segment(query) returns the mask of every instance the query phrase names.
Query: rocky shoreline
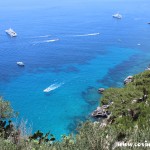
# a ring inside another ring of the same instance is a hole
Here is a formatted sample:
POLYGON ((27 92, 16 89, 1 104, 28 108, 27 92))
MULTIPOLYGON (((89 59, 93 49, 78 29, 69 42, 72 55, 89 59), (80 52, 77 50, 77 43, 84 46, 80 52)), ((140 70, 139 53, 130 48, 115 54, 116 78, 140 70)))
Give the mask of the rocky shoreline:
MULTIPOLYGON (((100 125, 101 126, 106 126, 108 123, 109 122, 113 121, 113 118, 111 116, 112 113, 111 112, 109 109, 110 107, 114 102, 109 100, 109 103, 101 106, 99 106, 91 113, 91 117, 97 119, 102 119, 100 125)), ((148 96, 148 93, 147 92, 143 90, 143 96, 135 99, 131 100, 131 104, 145 102, 146 104, 146 100, 148 96)), ((123 81, 124 85, 126 85, 134 81, 134 77, 130 75, 131 76, 127 76, 123 81)), ((105 91, 105 89, 103 88, 99 88, 98 91, 98 93, 103 94, 105 91)), ((144 70, 149 71, 150 71, 150 65, 144 70)), ((128 110, 128 113, 132 114, 130 113, 132 113, 131 110, 128 110)), ((97 122, 96 120, 95 122, 97 122)))
MULTIPOLYGON (((91 116, 95 118, 108 118, 109 115, 110 117, 111 112, 108 111, 108 108, 111 107, 109 106, 113 104, 113 102, 111 102, 107 105, 103 105, 100 107, 99 105, 91 114, 91 116)), ((124 80, 124 85, 129 84, 127 83, 133 82, 133 76, 127 76, 124 80)), ((98 91, 100 94, 103 94, 105 90, 104 88, 99 88, 98 91)))

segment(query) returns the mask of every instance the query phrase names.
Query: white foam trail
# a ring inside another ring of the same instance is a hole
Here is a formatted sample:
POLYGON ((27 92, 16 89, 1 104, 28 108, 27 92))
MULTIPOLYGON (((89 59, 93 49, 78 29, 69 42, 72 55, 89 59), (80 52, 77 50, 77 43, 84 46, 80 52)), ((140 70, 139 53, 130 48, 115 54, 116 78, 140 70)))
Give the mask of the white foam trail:
POLYGON ((74 36, 95 36, 101 34, 99 33, 92 33, 88 34, 76 35, 74 36))
POLYGON ((52 36, 50 35, 43 35, 39 36, 31 37, 32 38, 44 38, 52 36))
POLYGON ((59 40, 58 37, 57 39, 53 39, 44 41, 42 42, 49 42, 47 43, 51 42, 55 42, 59 40))
POLYGON ((42 36, 37 36, 42 38, 43 37, 50 37, 52 35, 46 35, 42 36))
POLYGON ((60 39, 49 39, 51 40, 47 40, 36 42, 34 42, 33 45, 44 43, 49 43, 58 41, 60 39))
POLYGON ((43 92, 47 93, 56 89, 63 85, 65 83, 60 83, 58 84, 57 83, 50 85, 50 86, 43 90, 43 92))

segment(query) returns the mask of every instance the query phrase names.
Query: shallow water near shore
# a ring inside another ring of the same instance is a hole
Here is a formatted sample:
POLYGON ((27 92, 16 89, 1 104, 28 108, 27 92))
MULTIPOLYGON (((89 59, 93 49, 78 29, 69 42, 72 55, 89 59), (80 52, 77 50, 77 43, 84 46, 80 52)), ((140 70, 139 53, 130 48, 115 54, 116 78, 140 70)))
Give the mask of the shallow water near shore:
POLYGON ((20 113, 19 117, 28 120, 29 124, 32 124, 33 132, 39 129, 45 132, 50 131, 59 139, 61 134, 67 134, 74 131, 79 121, 89 118, 90 114, 99 103, 100 96, 97 92, 98 87, 118 87, 123 86, 123 79, 127 76, 143 71, 150 62, 150 53, 149 55, 150 45, 149 41, 150 35, 150 27, 147 23, 150 16, 150 10, 147 8, 150 3, 145 0, 141 2, 139 1, 121 1, 117 0, 113 2, 109 0, 107 2, 94 0, 93 1, 87 0, 69 2, 64 0, 61 3, 55 2, 50 3, 46 0, 41 4, 37 2, 32 8, 27 2, 18 3, 15 7, 9 9, 4 2, 0 2, 2 9, 0 9, 2 25, 0 29, 0 93, 5 99, 10 100, 14 109, 20 113), (4 30, 11 27, 18 33, 18 37, 14 38, 5 35, 4 30), (112 14, 117 12, 118 10, 123 16, 123 20, 116 20, 112 18, 112 14), (18 67, 16 64, 17 61, 23 61, 26 67, 18 67), (50 86, 51 90, 48 94, 42 91, 50 86), (137 7, 140 6, 140 11, 137 7))

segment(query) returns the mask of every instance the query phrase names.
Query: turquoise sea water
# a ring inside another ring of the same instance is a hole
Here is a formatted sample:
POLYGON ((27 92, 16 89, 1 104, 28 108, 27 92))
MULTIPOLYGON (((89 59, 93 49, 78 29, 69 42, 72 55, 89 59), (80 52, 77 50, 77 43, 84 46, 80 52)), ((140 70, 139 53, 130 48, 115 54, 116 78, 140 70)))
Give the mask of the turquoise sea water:
POLYGON ((0 93, 5 99, 10 100, 15 110, 20 112, 20 118, 27 119, 32 126, 34 131, 39 129, 45 132, 50 130, 59 139, 61 134, 73 132, 76 127, 78 121, 88 118, 90 113, 99 103, 100 96, 97 92, 98 87, 115 87, 122 86, 123 79, 127 76, 143 71, 150 62, 150 26, 146 23, 150 21, 150 9, 149 11, 150 2, 147 0, 142 1, 136 0, 131 1, 127 0, 106 0, 108 1, 100 0, 76 0, 50 1, 46 0, 40 1, 12 1, 8 0, 4 2, 0 2, 0 23, 1 21, 0 31, 0 93), (5 34, 4 30, 11 27, 19 34, 16 38, 11 38, 5 34), (123 15, 123 19, 119 20, 113 19, 111 15, 119 11, 123 15), (16 64, 17 61, 22 61, 26 64, 24 68, 18 67, 16 64), (50 86, 53 90, 48 93, 42 91, 50 86))

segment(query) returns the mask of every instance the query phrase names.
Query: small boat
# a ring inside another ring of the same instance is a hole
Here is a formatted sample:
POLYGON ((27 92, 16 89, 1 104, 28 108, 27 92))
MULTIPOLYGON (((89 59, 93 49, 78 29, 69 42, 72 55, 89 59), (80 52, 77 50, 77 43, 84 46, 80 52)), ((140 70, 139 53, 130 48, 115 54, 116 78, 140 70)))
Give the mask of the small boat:
POLYGON ((56 83, 51 85, 50 86, 43 90, 43 92, 47 93, 54 90, 58 88, 65 83, 57 83, 59 84, 56 83))
POLYGON ((23 66, 26 65, 22 62, 17 62, 17 65, 19 66, 23 66))
POLYGON ((150 22, 147 23, 150 24, 150 22))
POLYGON ((45 89, 44 88, 43 92, 47 93, 51 91, 51 88, 49 87, 45 89))
POLYGON ((13 29, 9 28, 10 29, 5 30, 6 33, 12 37, 16 37, 17 35, 17 34, 13 29))
POLYGON ((61 85, 53 84, 51 85, 47 88, 42 91, 46 93, 47 93, 54 90, 60 86, 61 85))
POLYGON ((46 93, 47 93, 51 91, 56 89, 57 87, 58 89, 58 86, 54 84, 53 84, 47 88, 42 91, 46 93))
POLYGON ((117 13, 113 15, 112 14, 113 18, 122 19, 122 15, 118 13, 117 13))

